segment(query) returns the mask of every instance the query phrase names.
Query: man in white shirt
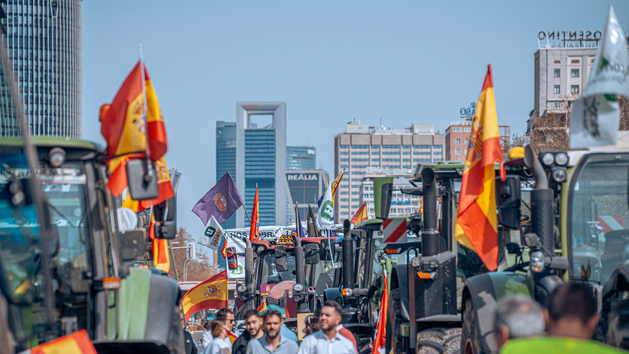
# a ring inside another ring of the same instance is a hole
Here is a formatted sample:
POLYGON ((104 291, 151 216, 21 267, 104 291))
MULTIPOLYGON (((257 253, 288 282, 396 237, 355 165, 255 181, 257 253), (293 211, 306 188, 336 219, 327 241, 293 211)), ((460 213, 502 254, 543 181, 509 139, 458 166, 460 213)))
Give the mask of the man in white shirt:
MULTIPOLYGON (((226 307, 223 307, 216 312, 216 316, 215 320, 224 321, 226 329, 233 333, 233 329, 235 322, 234 312, 230 309, 226 307)), ((206 331, 202 337, 202 344, 204 348, 209 345, 214 338, 212 335, 211 331, 208 330, 209 322, 205 325, 206 331)), ((228 336, 225 340, 228 344, 231 351, 232 343, 228 336)))
POLYGON ((326 301, 322 306, 319 318, 320 330, 305 337, 300 346, 298 354, 358 354, 352 342, 337 331, 337 327, 341 324, 341 307, 336 301, 326 301))

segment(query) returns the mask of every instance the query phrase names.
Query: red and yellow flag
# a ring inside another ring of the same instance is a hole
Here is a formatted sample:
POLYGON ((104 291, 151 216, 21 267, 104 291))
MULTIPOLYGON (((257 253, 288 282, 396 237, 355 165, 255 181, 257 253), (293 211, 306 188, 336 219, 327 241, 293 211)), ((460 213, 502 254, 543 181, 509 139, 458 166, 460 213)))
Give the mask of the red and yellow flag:
POLYGON ((140 60, 125 80, 111 104, 101 107, 101 132, 107 143, 107 148, 105 152, 105 157, 120 156, 108 160, 108 165, 111 175, 108 186, 113 195, 118 196, 127 185, 125 169, 126 163, 130 158, 144 158, 147 145, 147 136, 151 160, 157 161, 167 152, 167 139, 165 127, 158 101, 149 74, 140 60), (143 87, 146 98, 146 119, 145 114, 143 87), (144 72, 144 86, 142 79, 142 68, 144 72))
POLYGON ((155 226, 155 221, 152 215, 149 230, 149 236, 151 240, 151 249, 153 256, 153 264, 154 268, 170 273, 171 269, 170 259, 168 251, 168 239, 159 239, 155 238, 154 232, 155 226))
POLYGON ((365 201, 359 208, 354 215, 351 220, 351 225, 352 223, 355 227, 363 221, 368 219, 366 203, 365 201))
POLYGON ((188 291, 184 296, 182 300, 182 305, 185 318, 186 321, 194 314, 200 310, 213 308, 216 309, 228 306, 228 285, 227 270, 225 270, 200 283, 188 291))
POLYGON ((258 239, 259 235, 259 196, 258 187, 256 184, 256 190, 254 200, 253 208, 251 217, 251 221, 249 237, 250 241, 254 241, 258 239))
POLYGON ((386 270, 383 273, 383 291, 382 298, 380 304, 380 312, 378 322, 376 328, 375 339, 372 348, 372 354, 382 354, 385 352, 386 332, 386 328, 388 304, 388 286, 386 270))
POLYGON ((334 204, 335 196, 336 192, 344 174, 344 169, 340 174, 340 175, 336 177, 331 186, 332 192, 332 200, 334 204))
POLYGON ((121 206, 132 209, 133 211, 137 213, 159 204, 168 199, 174 197, 174 192, 165 159, 163 157, 154 162, 154 170, 156 174, 159 194, 157 199, 138 201, 132 200, 129 193, 121 206))
POLYGON ((495 169, 494 164, 502 162, 502 154, 495 102, 491 67, 490 64, 476 108, 463 176, 455 232, 455 237, 459 243, 475 251, 490 271, 496 270, 498 263, 497 215, 496 210, 495 187, 495 169))
POLYGON ((30 354, 55 354, 59 353, 70 354, 94 354, 98 353, 90 340, 86 330, 81 330, 42 344, 30 349, 30 354))
POLYGON ((234 334, 234 333, 230 331, 226 328, 225 328, 228 337, 232 344, 238 339, 238 336, 234 334))

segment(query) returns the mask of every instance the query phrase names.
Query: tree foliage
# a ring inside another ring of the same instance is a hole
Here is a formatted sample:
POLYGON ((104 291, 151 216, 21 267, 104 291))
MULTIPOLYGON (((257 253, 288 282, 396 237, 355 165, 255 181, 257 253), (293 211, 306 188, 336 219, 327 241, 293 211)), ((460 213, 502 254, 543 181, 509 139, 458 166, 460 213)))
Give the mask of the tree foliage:
POLYGON ((190 244, 194 244, 195 248, 199 247, 195 238, 183 227, 178 229, 177 235, 175 239, 171 241, 172 252, 173 264, 176 271, 178 281, 202 281, 216 274, 216 270, 212 267, 209 257, 203 253, 197 250, 196 254, 196 258, 188 259, 188 250, 184 248, 179 248, 190 244), (183 277, 187 272, 187 277, 183 277))

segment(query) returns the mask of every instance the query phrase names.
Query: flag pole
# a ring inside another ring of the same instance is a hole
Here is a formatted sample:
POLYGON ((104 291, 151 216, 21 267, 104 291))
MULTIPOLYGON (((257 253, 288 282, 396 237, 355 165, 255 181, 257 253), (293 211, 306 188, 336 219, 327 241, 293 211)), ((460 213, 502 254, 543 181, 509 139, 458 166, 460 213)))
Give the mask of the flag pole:
MULTIPOLYGON (((251 223, 251 219, 247 210, 246 207, 245 203, 242 204, 242 205, 246 214, 247 217, 250 223, 251 223)), ((230 171, 226 170, 226 174, 227 173, 230 171)))
POLYGON ((145 147, 147 168, 147 176, 152 176, 153 170, 150 161, 150 147, 148 133, 148 109, 145 80, 146 81, 145 73, 145 69, 143 57, 143 49, 142 44, 139 44, 139 50, 140 66, 142 87, 143 105, 143 116, 142 118, 145 128, 146 143, 145 147))

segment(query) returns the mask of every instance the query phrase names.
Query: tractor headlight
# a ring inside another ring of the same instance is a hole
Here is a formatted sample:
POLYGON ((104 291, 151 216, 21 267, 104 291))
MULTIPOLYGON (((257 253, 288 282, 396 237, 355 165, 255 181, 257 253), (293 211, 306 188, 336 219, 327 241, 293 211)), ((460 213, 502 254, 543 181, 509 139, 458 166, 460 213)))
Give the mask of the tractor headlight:
POLYGON ((348 288, 346 288, 341 291, 342 295, 347 297, 348 296, 352 296, 353 292, 352 289, 348 288))
POLYGON ((565 168, 561 167, 557 168, 553 168, 552 171, 552 177, 554 181, 558 183, 562 183, 566 181, 567 177, 567 172, 565 168))
POLYGON ((555 155, 555 162, 557 165, 564 166, 568 163, 568 157, 567 153, 563 152, 560 152, 555 155))
POLYGON ((51 165, 52 166, 56 168, 60 167, 65 161, 66 155, 65 151, 62 148, 56 147, 52 149, 51 149, 49 153, 49 161, 51 165))
POLYGON ((247 289, 245 284, 239 284, 237 287, 237 291, 240 293, 242 293, 246 292, 247 289))
POLYGON ((293 285, 292 289, 296 292, 300 292, 304 290, 304 285, 302 284, 297 283, 293 285))
POLYGON ((535 251, 530 254, 530 267, 532 271, 538 273, 544 270, 544 256, 542 252, 540 251, 535 251))
POLYGON ((555 161, 555 158, 553 154, 549 152, 547 152, 542 155, 542 163, 547 166, 548 166, 552 165, 555 161))

